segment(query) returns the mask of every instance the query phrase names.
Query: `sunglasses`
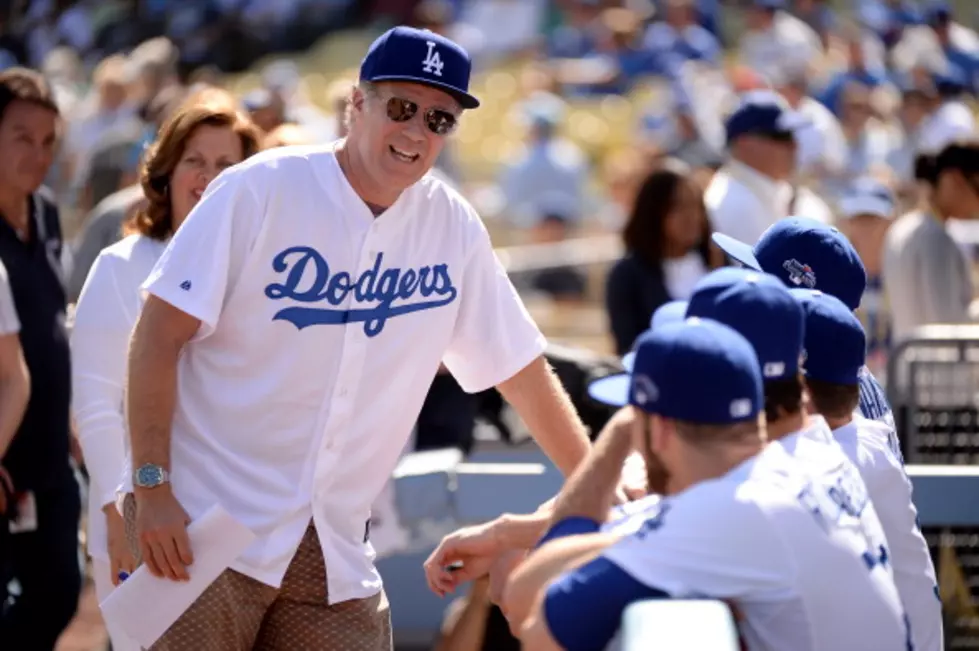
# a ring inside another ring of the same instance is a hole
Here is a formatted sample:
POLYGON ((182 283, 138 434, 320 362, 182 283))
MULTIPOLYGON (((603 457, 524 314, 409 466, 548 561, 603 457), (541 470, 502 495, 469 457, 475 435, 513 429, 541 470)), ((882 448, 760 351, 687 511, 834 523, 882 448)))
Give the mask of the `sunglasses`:
MULTIPOLYGON (((433 133, 440 136, 446 136, 453 132, 458 124, 458 117, 446 110, 434 108, 430 108, 422 114, 423 120, 427 128, 433 133)), ((389 119, 400 123, 409 121, 418 113, 420 108, 418 104, 412 101, 397 97, 390 97, 386 103, 386 112, 389 119)))

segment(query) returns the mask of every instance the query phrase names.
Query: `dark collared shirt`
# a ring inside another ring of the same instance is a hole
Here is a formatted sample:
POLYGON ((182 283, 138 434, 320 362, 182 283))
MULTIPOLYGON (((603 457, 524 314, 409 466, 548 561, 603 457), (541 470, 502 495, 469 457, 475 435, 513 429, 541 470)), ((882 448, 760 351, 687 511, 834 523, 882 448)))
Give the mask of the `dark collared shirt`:
POLYGON ((57 207, 50 198, 42 193, 35 193, 30 199, 30 238, 23 242, 6 220, 0 218, 0 258, 7 268, 14 301, 21 324, 20 340, 31 378, 31 395, 23 421, 1 463, 10 473, 17 490, 37 490, 53 486, 70 477, 72 472, 69 460, 70 353, 66 325, 66 302, 61 263, 62 241, 57 207))

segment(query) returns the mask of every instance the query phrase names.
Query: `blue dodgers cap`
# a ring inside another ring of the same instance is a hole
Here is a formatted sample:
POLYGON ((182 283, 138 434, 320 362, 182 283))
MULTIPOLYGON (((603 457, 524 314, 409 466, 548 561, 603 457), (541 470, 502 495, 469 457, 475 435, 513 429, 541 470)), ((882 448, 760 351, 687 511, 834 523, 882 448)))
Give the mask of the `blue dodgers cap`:
POLYGON ((763 382, 755 353, 748 341, 733 329, 715 321, 696 319, 688 319, 678 323, 671 323, 645 333, 637 340, 635 367, 632 373, 613 376, 594 381, 588 390, 598 401, 615 406, 632 405, 646 412, 667 418, 702 424, 731 424, 755 419, 763 407, 763 382))
POLYGON ((716 320, 733 328, 745 337, 754 347, 765 381, 792 377, 798 373, 804 337, 804 316, 802 308, 779 279, 769 274, 746 269, 727 267, 715 271, 701 279, 695 287, 689 303, 687 317, 697 317, 716 320))
MULTIPOLYGON (((665 303, 655 310, 651 318, 650 329, 655 330, 668 324, 683 321, 685 317, 688 304, 687 301, 675 300, 665 303)), ((634 362, 635 352, 631 351, 622 357, 622 364, 626 371, 631 371, 634 362)))
POLYGON ((728 117, 725 124, 727 141, 729 144, 738 137, 749 134, 777 136, 792 136, 799 130, 811 125, 811 121, 803 115, 791 109, 784 97, 772 90, 755 90, 744 93, 740 98, 739 105, 728 117))
POLYGON ((468 92, 472 65, 470 56, 464 48, 445 37, 430 31, 404 26, 397 26, 384 33, 373 42, 361 64, 360 80, 368 82, 393 81, 403 81, 414 82, 434 87, 444 91, 455 97, 463 108, 472 109, 479 106, 479 101, 468 92))
POLYGON ((830 383, 844 385, 855 385, 859 383, 860 372, 865 363, 866 353, 866 335, 860 322, 850 309, 839 299, 817 290, 794 289, 789 291, 801 305, 805 314, 805 337, 803 361, 803 371, 806 377, 830 383))
POLYGON ((853 311, 858 308, 867 284, 867 274, 861 259, 848 239, 836 228, 813 219, 801 217, 788 217, 777 222, 767 230, 753 247, 728 236, 716 233, 711 238, 727 255, 750 268, 778 276, 789 288, 817 289, 837 297, 853 311))

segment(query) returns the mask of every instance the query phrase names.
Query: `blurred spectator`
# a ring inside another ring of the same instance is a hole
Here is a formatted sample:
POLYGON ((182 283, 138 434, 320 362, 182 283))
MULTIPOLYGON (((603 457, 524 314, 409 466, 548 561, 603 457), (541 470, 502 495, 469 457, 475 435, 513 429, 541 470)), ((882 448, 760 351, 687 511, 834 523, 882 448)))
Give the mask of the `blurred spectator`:
MULTIPOLYGON (((72 302, 77 300, 90 269, 101 250, 118 241, 122 235, 121 226, 140 202, 144 200, 144 193, 136 182, 109 195, 99 202, 86 217, 77 243, 73 248, 71 271, 67 283, 68 300, 72 302)), ((153 139, 161 126, 184 99, 183 89, 171 86, 160 93, 146 109, 144 115, 153 139)))
POLYGON ((929 118, 938 107, 938 94, 930 75, 906 74, 899 79, 901 98, 898 120, 901 133, 901 143, 889 154, 888 165, 896 177, 902 194, 906 192, 905 188, 914 184, 914 162, 918 152, 922 149, 921 142, 922 133, 929 118))
POLYGON ((718 64, 721 52, 720 44, 713 34, 699 24, 696 4, 695 0, 666 0, 661 3, 664 14, 662 20, 655 21, 646 31, 643 45, 649 50, 662 62, 661 66, 667 68, 674 59, 685 60, 699 60, 718 64))
POLYGON ((934 323, 961 323, 970 321, 970 305, 974 296, 971 270, 959 247, 947 231, 948 220, 952 218, 972 218, 979 213, 979 142, 963 141, 950 144, 936 154, 924 154, 916 161, 916 177, 928 187, 927 197, 921 209, 904 215, 892 225, 885 240, 883 264, 884 286, 893 317, 893 336, 895 345, 909 338, 918 326, 934 323))
POLYGON ((949 66, 942 70, 933 74, 933 79, 939 98, 936 109, 923 121, 918 143, 920 151, 928 153, 937 153, 953 140, 972 137, 977 131, 977 122, 973 111, 964 100, 968 86, 968 80, 961 69, 953 66, 949 66))
POLYGON ((638 192, 650 168, 650 159, 638 147, 614 151, 604 159, 601 171, 601 183, 606 193, 606 203, 599 212, 599 216, 605 226, 617 230, 623 227, 630 214, 638 192))
POLYGON ((265 133, 270 133, 285 122, 285 107, 279 95, 265 88, 261 88, 248 93, 242 100, 245 109, 249 114, 252 121, 265 133))
POLYGON ((313 144, 312 140, 304 128, 298 125, 292 124, 282 124, 264 136, 262 149, 268 149, 285 146, 292 146, 313 144))
POLYGON ((563 20, 550 34, 547 50, 550 56, 559 59, 571 59, 582 58, 594 52, 599 41, 602 28, 599 18, 602 10, 601 2, 588 0, 573 0, 569 2, 560 3, 560 10, 563 20))
POLYGON ((796 133, 810 124, 805 117, 791 110, 784 98, 771 91, 761 90, 744 93, 740 104, 726 121, 726 130, 729 159, 713 178, 705 194, 705 201, 713 227, 717 231, 744 242, 755 243, 765 230, 777 221, 789 215, 800 215, 830 222, 832 215, 826 204, 804 186, 793 186, 791 180, 796 168, 796 133))
MULTIPOLYGON (((324 113, 310 98, 307 86, 294 62, 289 60, 279 60, 265 67, 262 71, 263 87, 273 94, 273 103, 282 107, 282 121, 301 125, 314 142, 322 143, 331 142, 337 138, 337 125, 328 113, 324 113)), ((342 88, 344 99, 348 94, 354 82, 339 79, 334 82, 338 87, 331 86, 327 99, 330 106, 336 111, 340 98, 338 88, 342 88)), ((341 116, 345 111, 340 111, 341 116)))
POLYGON ((538 45, 547 6, 546 0, 469 0, 461 4, 455 23, 448 30, 447 36, 462 45, 472 56, 477 65, 484 66, 494 63, 502 57, 522 52, 527 52, 538 45))
POLYGON ((815 61, 821 56, 823 49, 818 35, 807 24, 786 11, 786 0, 748 0, 744 14, 746 31, 742 34, 739 46, 739 60, 741 64, 765 74, 770 74, 775 66, 786 60, 815 61))
MULTIPOLYGON (((94 580, 99 601, 105 600, 119 582, 119 571, 134 572, 136 563, 126 541, 123 519, 116 506, 116 489, 124 472, 127 446, 123 399, 129 336, 143 303, 139 289, 165 248, 166 241, 179 227, 212 179, 225 169, 258 151, 260 131, 238 110, 236 99, 223 91, 211 89, 190 97, 161 130, 160 136, 150 149, 141 173, 141 189, 149 201, 126 225, 127 238, 101 251, 79 297, 71 340, 73 368, 73 411, 90 478, 88 513, 88 550, 93 560, 94 580)), ((108 622, 115 651, 140 648, 115 622, 108 622)))
POLYGON ((629 218, 622 231, 626 254, 611 267, 606 283, 606 309, 617 354, 621 355, 629 351, 637 337, 648 328, 653 312, 662 305, 672 300, 687 300, 697 281, 721 262, 710 242, 710 232, 701 189, 692 179, 688 167, 679 163, 671 162, 648 175, 638 193, 629 218))
POLYGON ((113 55, 100 62, 93 74, 93 91, 85 101, 81 112, 70 126, 65 145, 73 184, 80 187, 87 177, 94 152, 106 138, 113 137, 122 130, 136 128, 137 107, 130 99, 130 72, 125 58, 120 55, 113 55))
POLYGON ((793 0, 792 13, 812 29, 819 37, 824 49, 828 46, 830 37, 837 25, 837 16, 829 1, 825 0, 793 0))
POLYGON ((839 121, 825 105, 808 95, 809 77, 806 62, 787 62, 778 72, 773 81, 775 88, 786 100, 789 106, 804 117, 808 123, 796 131, 797 153, 797 173, 801 179, 818 181, 827 176, 841 175, 846 162, 846 141, 839 121))
POLYGON ((878 87, 888 81, 887 71, 881 53, 872 52, 873 42, 866 39, 864 33, 857 29, 850 29, 845 33, 843 42, 846 53, 846 68, 834 76, 818 96, 820 101, 838 116, 842 113, 842 96, 846 88, 855 82, 871 89, 878 87))
MULTIPOLYGON (((75 614, 82 583, 78 554, 78 529, 81 507, 79 489, 70 460, 69 404, 70 394, 70 360, 66 328, 66 305, 61 262, 62 244, 58 207, 40 187, 55 156, 59 113, 49 87, 38 73, 18 67, 0 73, 0 215, 0 259, 6 267, 21 328, 19 337, 31 379, 31 396, 20 427, 0 462, 9 475, 15 493, 20 531, 11 537, 10 546, 0 564, 9 568, 21 588, 12 605, 0 612, 0 639, 6 649, 51 649, 75 614)), ((8 582, 0 580, 0 604, 8 601, 8 582)))
MULTIPOLYGON (((585 298, 587 280, 581 269, 571 266, 556 266, 533 273, 530 288, 557 301, 579 301, 585 298)), ((532 232, 532 242, 539 244, 548 244, 560 242, 569 239, 575 228, 574 222, 564 215, 574 207, 557 203, 550 206, 545 205, 545 212, 538 220, 532 232)))
POLYGON ((899 139, 891 129, 876 118, 871 88, 857 81, 850 81, 842 90, 839 109, 840 122, 846 145, 845 160, 841 175, 835 178, 826 177, 823 189, 826 195, 834 200, 844 194, 852 180, 876 172, 885 167, 892 153, 899 145, 899 139))
POLYGON ((898 43, 903 35, 904 29, 911 26, 920 25, 923 21, 923 16, 915 0, 858 0, 857 14, 862 25, 874 32, 888 50, 898 43))
POLYGON ((892 221, 896 216, 897 200, 890 187, 882 181, 872 177, 863 177, 854 182, 839 202, 840 228, 853 245, 864 265, 867 275, 867 285, 859 307, 855 312, 862 323, 867 337, 867 365, 875 374, 884 371, 886 366, 886 354, 890 347, 890 314, 885 300, 886 294, 883 282, 883 252, 885 238, 892 221))
POLYGON ((506 203, 506 213, 511 221, 523 227, 531 227, 545 209, 539 204, 542 198, 552 202, 559 202, 569 207, 564 216, 571 221, 578 221, 585 197, 584 189, 588 181, 589 167, 584 154, 578 146, 558 133, 564 117, 563 107, 547 101, 531 101, 526 108, 526 114, 522 116, 528 123, 529 130, 525 153, 519 158, 505 165, 499 181, 506 203))

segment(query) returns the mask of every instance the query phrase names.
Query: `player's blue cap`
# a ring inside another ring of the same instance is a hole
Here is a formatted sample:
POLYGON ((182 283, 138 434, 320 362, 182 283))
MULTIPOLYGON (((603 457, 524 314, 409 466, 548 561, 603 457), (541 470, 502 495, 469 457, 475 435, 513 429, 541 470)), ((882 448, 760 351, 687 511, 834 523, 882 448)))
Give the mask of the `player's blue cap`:
POLYGON ((434 87, 444 91, 455 97, 463 108, 472 109, 479 106, 479 100, 468 92, 472 65, 470 56, 463 47, 445 37, 430 31, 404 26, 397 26, 384 33, 373 42, 361 64, 360 80, 368 82, 393 81, 403 81, 414 82, 434 87))
POLYGON ((798 372, 804 337, 804 316, 802 308, 779 279, 769 274, 741 268, 727 267, 715 271, 702 278, 695 286, 688 306, 687 317, 697 317, 715 320, 734 328, 754 346, 765 381, 794 377, 798 372))
MULTIPOLYGON (((686 301, 675 300, 665 303, 655 310, 651 318, 650 329, 655 330, 668 324, 682 321, 685 317, 688 303, 686 301)), ((627 371, 631 371, 635 357, 635 352, 631 351, 622 358, 622 362, 623 366, 627 371)))
POLYGON ((750 268, 777 276, 790 288, 817 289, 837 297, 853 311, 858 308, 867 283, 866 270, 855 249, 849 241, 838 229, 813 219, 801 217, 788 217, 777 222, 767 230, 753 247, 728 236, 716 233, 712 237, 713 241, 732 258, 750 268))
POLYGON ((794 289, 789 291, 802 306, 805 314, 805 334, 803 370, 806 377, 830 383, 844 385, 855 385, 859 383, 859 375, 866 359, 866 335, 860 322, 841 300, 817 290, 794 289))
POLYGON ((772 90, 751 90, 741 96, 739 105, 728 117, 725 125, 727 142, 731 143, 735 138, 749 134, 766 135, 776 137, 791 137, 799 130, 811 125, 811 121, 803 115, 793 110, 782 96, 772 90))
POLYGON ((631 373, 610 376, 593 382, 590 387, 590 394, 602 403, 617 406, 632 405, 648 413, 699 424, 731 424, 756 418, 763 407, 763 383, 756 355, 750 344, 744 337, 728 326, 707 319, 688 319, 678 323, 669 323, 658 329, 645 332, 637 341, 635 365, 631 373))

